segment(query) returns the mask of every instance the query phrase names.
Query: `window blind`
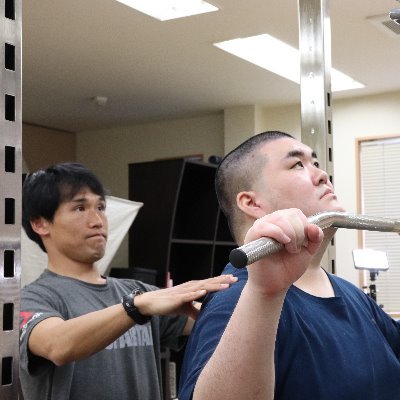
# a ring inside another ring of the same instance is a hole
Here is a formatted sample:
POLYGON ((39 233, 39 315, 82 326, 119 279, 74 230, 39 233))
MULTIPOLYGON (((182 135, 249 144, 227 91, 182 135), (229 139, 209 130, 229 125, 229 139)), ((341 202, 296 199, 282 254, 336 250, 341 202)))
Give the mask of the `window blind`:
MULTIPOLYGON (((376 140, 360 141, 360 148, 361 208, 363 214, 400 220, 400 137, 376 140)), ((368 231, 362 231, 363 247, 387 252, 389 270, 380 272, 374 283, 377 289, 377 302, 384 306, 385 311, 396 314, 400 312, 400 234, 368 231)), ((367 286, 371 283, 368 277, 367 286)))

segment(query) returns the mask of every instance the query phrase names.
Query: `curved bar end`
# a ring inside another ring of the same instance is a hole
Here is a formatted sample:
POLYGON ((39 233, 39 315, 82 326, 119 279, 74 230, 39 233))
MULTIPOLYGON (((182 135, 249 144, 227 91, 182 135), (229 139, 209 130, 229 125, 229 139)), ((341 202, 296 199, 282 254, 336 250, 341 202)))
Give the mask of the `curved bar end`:
POLYGON ((243 268, 247 266, 248 262, 248 258, 245 252, 239 248, 236 248, 231 251, 229 256, 229 260, 234 267, 237 268, 243 268))

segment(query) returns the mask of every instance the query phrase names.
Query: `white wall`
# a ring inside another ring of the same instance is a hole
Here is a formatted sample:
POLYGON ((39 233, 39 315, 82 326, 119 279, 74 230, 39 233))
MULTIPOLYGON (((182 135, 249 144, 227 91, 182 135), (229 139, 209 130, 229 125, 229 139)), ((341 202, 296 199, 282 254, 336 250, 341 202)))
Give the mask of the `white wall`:
MULTIPOLYGON (((203 117, 181 120, 157 122, 136 126, 91 132, 78 133, 77 138, 77 159, 92 168, 101 178, 113 195, 128 198, 128 164, 132 162, 148 161, 158 158, 177 157, 185 155, 203 153, 206 161, 209 155, 224 155, 224 115, 222 113, 203 117)), ((356 196, 355 139, 361 137, 395 134, 400 134, 400 92, 382 95, 333 101, 334 184, 338 197, 348 212, 357 212, 356 196)), ((300 109, 299 105, 285 107, 265 108, 256 107, 254 114, 256 118, 254 125, 257 132, 265 130, 283 130, 300 139, 301 134, 300 109)), ((354 269, 351 252, 353 248, 358 248, 357 231, 341 229, 336 236, 336 255, 338 275, 358 284, 358 272, 354 269)), ((113 262, 112 266, 126 266, 129 260, 126 240, 113 262)), ((250 136, 254 132, 250 132, 244 135, 250 136)))
MULTIPOLYGON (((128 163, 150 161, 161 158, 171 158, 203 153, 205 162, 210 155, 224 155, 223 130, 223 113, 195 118, 155 122, 133 126, 77 133, 77 161, 83 163, 94 171, 100 178, 105 186, 109 190, 111 195, 128 199, 128 163)), ((124 267, 128 265, 128 242, 127 237, 121 245, 120 249, 111 263, 111 267, 124 267)))
POLYGON ((224 110, 224 154, 227 154, 251 136, 257 133, 256 122, 259 108, 254 105, 248 105, 246 106, 239 106, 228 108, 224 110))
MULTIPOLYGON (((356 161, 355 157, 356 151, 356 138, 400 134, 400 92, 381 95, 333 102, 333 136, 335 187, 338 197, 348 212, 357 212, 357 194, 356 161)), ((339 275, 358 284, 358 275, 352 264, 351 250, 358 247, 357 231, 343 229, 338 231, 336 242, 338 271, 339 275)))
POLYGON ((278 130, 286 132, 290 134, 300 140, 301 136, 301 119, 300 104, 283 107, 277 107, 265 108, 261 111, 258 112, 257 133, 268 130, 278 130))
POLYGON ((223 155, 223 113, 201 117, 185 119, 161 121, 138 125, 101 130, 82 132, 77 135, 77 161, 84 163, 98 174, 107 188, 111 190, 113 196, 128 198, 128 163, 150 161, 162 158, 171 158, 203 153, 205 162, 210 155, 223 155))

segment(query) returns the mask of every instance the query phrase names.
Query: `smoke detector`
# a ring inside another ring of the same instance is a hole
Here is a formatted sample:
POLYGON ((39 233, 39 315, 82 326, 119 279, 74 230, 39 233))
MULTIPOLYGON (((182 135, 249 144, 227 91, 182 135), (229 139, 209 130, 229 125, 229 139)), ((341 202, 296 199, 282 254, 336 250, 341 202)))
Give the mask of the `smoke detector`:
POLYGON ((92 98, 92 101, 97 105, 103 107, 107 104, 108 98, 105 96, 96 96, 92 98))
POLYGON ((385 33, 392 37, 400 37, 400 25, 395 22, 389 18, 389 13, 385 14, 367 17, 367 20, 380 30, 385 33))

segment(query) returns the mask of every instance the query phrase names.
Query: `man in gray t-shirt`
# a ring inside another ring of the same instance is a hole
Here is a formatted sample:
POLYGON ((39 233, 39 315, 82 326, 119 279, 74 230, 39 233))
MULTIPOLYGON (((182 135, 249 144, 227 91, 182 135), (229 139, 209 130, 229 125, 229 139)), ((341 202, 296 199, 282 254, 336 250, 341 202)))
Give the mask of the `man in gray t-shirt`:
POLYGON ((52 166, 28 176, 23 185, 23 226, 28 236, 37 243, 48 256, 48 267, 38 279, 23 289, 21 299, 20 370, 21 386, 25 400, 41 400, 45 399, 66 400, 122 400, 126 399, 157 400, 162 399, 160 356, 160 345, 174 346, 180 336, 189 334, 198 312, 195 301, 208 292, 224 289, 236 280, 229 275, 200 281, 193 281, 172 288, 160 289, 138 281, 107 278, 100 275, 95 264, 104 254, 107 237, 107 219, 105 213, 105 191, 97 177, 82 165, 73 163, 66 163, 52 166))

